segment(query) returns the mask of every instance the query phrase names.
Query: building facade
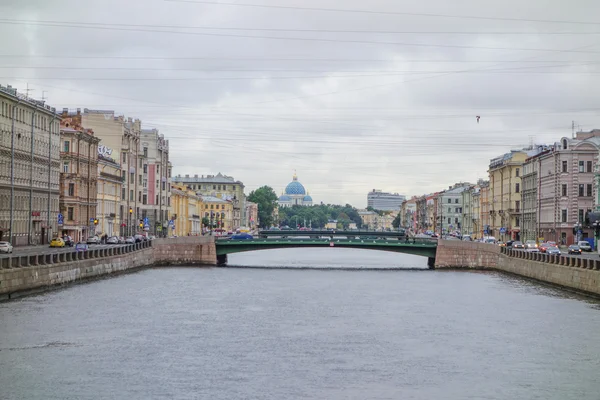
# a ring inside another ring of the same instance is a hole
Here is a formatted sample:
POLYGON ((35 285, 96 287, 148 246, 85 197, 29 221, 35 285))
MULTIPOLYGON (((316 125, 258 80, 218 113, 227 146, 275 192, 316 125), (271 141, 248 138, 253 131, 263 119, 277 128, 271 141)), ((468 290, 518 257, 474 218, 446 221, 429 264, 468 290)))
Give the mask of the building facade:
POLYGON ((209 222, 208 229, 215 230, 221 230, 227 232, 235 231, 240 226, 234 226, 233 213, 233 203, 230 201, 224 200, 220 198, 212 196, 201 196, 204 207, 203 216, 209 222))
POLYGON ((490 189, 490 222, 489 235, 503 241, 521 239, 521 179, 522 165, 528 157, 527 151, 523 150, 515 150, 495 158, 490 161, 488 173, 489 173, 490 189))
POLYGON ((480 181, 478 184, 480 188, 479 195, 479 200, 480 214, 479 221, 480 237, 482 238, 490 235, 490 210, 490 186, 489 181, 480 181))
POLYGON ((600 141, 600 130, 593 135, 585 134, 581 135, 578 133, 575 139, 563 138, 553 146, 551 150, 538 155, 539 186, 538 193, 539 208, 538 215, 538 235, 546 240, 552 240, 558 243, 567 245, 575 242, 577 238, 573 231, 577 224, 581 225, 579 234, 581 239, 593 237, 593 229, 585 216, 594 209, 595 192, 594 187, 594 174, 600 141))
POLYGON ((120 234, 120 228, 121 222, 119 212, 121 201, 121 195, 123 183, 123 178, 121 166, 114 158, 111 150, 100 144, 98 147, 98 170, 97 209, 96 213, 98 220, 98 224, 96 230, 97 234, 112 236, 120 234))
POLYGON ((461 182, 449 187, 449 189, 439 194, 438 205, 438 215, 437 230, 445 234, 457 233, 461 233, 462 227, 463 201, 463 197, 462 193, 473 185, 469 183, 461 182))
MULTIPOLYGON (((115 116, 115 112, 111 110, 98 110, 84 109, 83 113, 78 109, 76 113, 71 113, 64 109, 62 115, 81 118, 81 126, 94 131, 95 136, 101 139, 101 144, 111 151, 118 158, 121 168, 122 177, 121 198, 118 213, 118 219, 121 223, 120 228, 120 236, 127 236, 132 235, 139 231, 139 221, 142 217, 140 206, 142 199, 142 175, 139 165, 141 165, 140 146, 141 121, 137 119, 127 118, 123 116, 115 116)), ((104 225, 105 220, 98 223, 104 225)))
POLYGON ((196 236, 201 235, 203 231, 202 220, 201 216, 204 211, 204 204, 201 196, 198 196, 194 191, 183 185, 173 185, 169 192, 171 196, 171 220, 173 221, 170 225, 171 230, 170 234, 178 236, 196 236))
POLYGON ((401 209, 402 203, 406 200, 406 196, 395 193, 391 193, 383 192, 380 190, 373 189, 367 196, 367 206, 372 208, 376 210, 387 211, 397 211, 401 209))
POLYGON ((208 196, 217 198, 226 201, 230 201, 232 208, 231 226, 236 229, 240 227, 245 220, 245 209, 246 197, 244 193, 244 185, 241 181, 237 181, 232 177, 219 173, 216 175, 196 175, 192 176, 188 175, 178 175, 172 178, 172 182, 183 184, 189 187, 202 197, 208 196))
POLYGON ((161 236, 166 233, 169 225, 169 219, 170 195, 171 189, 169 171, 169 141, 156 129, 141 129, 140 136, 139 169, 141 173, 142 194, 140 208, 140 218, 145 221, 144 230, 152 232, 156 235, 161 236))
POLYGON ((245 205, 246 209, 245 213, 246 217, 245 227, 247 227, 251 230, 255 229, 259 226, 258 213, 258 204, 248 201, 247 201, 245 205))
POLYGON ((62 215, 62 224, 58 223, 61 235, 69 235, 77 242, 86 240, 88 236, 96 235, 96 227, 99 222, 97 212, 98 184, 98 146, 99 140, 91 130, 82 128, 80 119, 64 116, 60 125, 60 160, 61 164, 60 181, 60 199, 59 208, 62 215))
POLYGON ((35 100, 17 92, 16 88, 0 86, 0 240, 12 242, 14 246, 49 243, 53 235, 58 234, 60 157, 59 153, 60 141, 60 118, 55 109, 48 106, 42 101, 35 100))

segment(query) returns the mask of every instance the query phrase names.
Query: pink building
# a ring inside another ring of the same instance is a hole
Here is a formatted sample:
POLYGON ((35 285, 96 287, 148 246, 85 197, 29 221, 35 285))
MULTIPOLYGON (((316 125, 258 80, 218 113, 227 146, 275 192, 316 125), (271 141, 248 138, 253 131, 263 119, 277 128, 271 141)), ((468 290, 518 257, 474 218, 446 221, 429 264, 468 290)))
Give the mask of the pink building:
POLYGON ((537 233, 539 237, 567 245, 577 241, 572 229, 579 223, 582 225, 581 238, 593 237, 593 231, 586 220, 586 214, 594 209, 594 171, 600 143, 600 131, 593 131, 589 133, 577 133, 576 139, 563 138, 547 151, 530 158, 527 162, 537 162, 538 189, 537 196, 537 233))

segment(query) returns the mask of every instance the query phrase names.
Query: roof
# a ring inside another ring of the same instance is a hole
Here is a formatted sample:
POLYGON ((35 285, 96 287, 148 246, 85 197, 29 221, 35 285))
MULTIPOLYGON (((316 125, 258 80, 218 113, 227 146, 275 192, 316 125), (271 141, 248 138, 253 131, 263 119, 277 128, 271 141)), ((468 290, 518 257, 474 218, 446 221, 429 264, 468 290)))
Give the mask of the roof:
POLYGON ((200 196, 204 202, 217 203, 221 203, 225 204, 225 203, 229 204, 231 203, 227 201, 217 197, 211 196, 200 196))
POLYGON ((243 185, 243 182, 237 181, 232 177, 224 175, 219 172, 216 176, 212 175, 201 176, 195 175, 191 177, 188 175, 183 176, 179 175, 172 177, 172 182, 195 183, 222 183, 231 184, 233 183, 243 185))

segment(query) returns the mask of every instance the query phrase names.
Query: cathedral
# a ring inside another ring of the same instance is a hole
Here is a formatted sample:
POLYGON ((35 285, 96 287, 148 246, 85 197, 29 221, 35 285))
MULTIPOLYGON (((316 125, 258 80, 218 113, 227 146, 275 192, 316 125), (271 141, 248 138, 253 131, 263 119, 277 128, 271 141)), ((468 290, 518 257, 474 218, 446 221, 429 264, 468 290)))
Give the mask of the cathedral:
POLYGON ((303 185, 299 182, 296 174, 294 174, 293 179, 286 187, 284 193, 279 197, 278 202, 279 207, 290 207, 294 205, 307 206, 313 206, 313 201, 311 197, 305 189, 303 185))

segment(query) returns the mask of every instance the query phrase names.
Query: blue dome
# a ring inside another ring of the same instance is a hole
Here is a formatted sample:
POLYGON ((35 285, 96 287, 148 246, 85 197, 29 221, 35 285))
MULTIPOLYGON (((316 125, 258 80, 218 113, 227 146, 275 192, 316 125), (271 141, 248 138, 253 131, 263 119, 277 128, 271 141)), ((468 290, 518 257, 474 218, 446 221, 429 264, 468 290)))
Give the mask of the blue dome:
POLYGON ((292 200, 290 196, 283 194, 285 195, 280 196, 278 200, 281 202, 291 201, 292 200))
POLYGON ((307 194, 305 197, 304 195, 303 202, 312 202, 313 200, 311 196, 307 194))
POLYGON ((306 191, 303 185, 299 182, 298 183, 297 177, 295 174, 293 177, 293 181, 289 183, 286 187, 285 192, 285 194, 290 195, 305 195, 306 191))

